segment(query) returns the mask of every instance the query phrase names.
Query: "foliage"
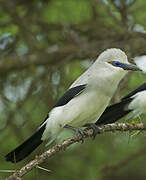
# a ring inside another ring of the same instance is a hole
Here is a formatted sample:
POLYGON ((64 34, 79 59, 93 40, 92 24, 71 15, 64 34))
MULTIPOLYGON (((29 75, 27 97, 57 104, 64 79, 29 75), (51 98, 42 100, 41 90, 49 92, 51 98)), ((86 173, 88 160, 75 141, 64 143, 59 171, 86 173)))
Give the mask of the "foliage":
MULTIPOLYGON (((0 157, 0 169, 18 169, 37 154, 43 152, 47 148, 43 145, 25 160, 18 164, 14 165, 4 160, 4 155, 19 144, 31 134, 43 120, 48 112, 56 101, 79 75, 84 72, 101 51, 107 48, 116 47, 123 49, 128 54, 129 58, 141 55, 145 53, 146 37, 144 30, 146 29, 146 21, 145 0, 82 0, 44 0, 33 0, 29 1, 23 0, 17 0, 9 1, 1 0, 0 3, 0 110, 1 114, 0 119, 0 140, 1 144, 0 157)), ((50 169, 51 173, 37 169, 25 176, 24 179, 54 179, 74 180, 82 177, 84 180, 107 179, 142 179, 146 178, 145 168, 146 164, 143 158, 146 153, 140 153, 122 166, 120 162, 128 157, 132 154, 139 151, 145 144, 145 133, 130 138, 131 133, 108 133, 97 137, 95 141, 89 140, 84 144, 78 144, 68 149, 68 151, 60 153, 55 157, 43 164, 43 167, 50 169), (121 165, 113 172, 109 173, 103 168, 117 164, 121 165)), ((145 81, 145 75, 138 73, 128 75, 122 83, 112 102, 116 101, 122 96, 141 84, 145 81)), ((8 177, 8 173, 0 173, 0 178, 8 177)), ((142 116, 140 120, 145 121, 146 116, 142 116)))

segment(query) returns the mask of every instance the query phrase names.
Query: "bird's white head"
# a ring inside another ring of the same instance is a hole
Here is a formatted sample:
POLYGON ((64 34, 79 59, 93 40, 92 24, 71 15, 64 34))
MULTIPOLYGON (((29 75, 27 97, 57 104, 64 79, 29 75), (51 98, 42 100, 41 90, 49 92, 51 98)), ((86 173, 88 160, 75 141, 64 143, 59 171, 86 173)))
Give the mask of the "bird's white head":
POLYGON ((103 62, 108 63, 109 67, 117 68, 120 69, 118 68, 125 70, 140 71, 140 69, 136 66, 132 64, 131 65, 128 61, 127 55, 121 50, 116 48, 110 48, 112 49, 108 49, 101 53, 98 58, 97 61, 99 62, 103 62))
POLYGON ((128 63, 127 55, 122 50, 115 48, 110 48, 112 49, 108 49, 104 51, 99 55, 98 60, 99 61, 111 62, 112 61, 118 61, 122 63, 128 63))

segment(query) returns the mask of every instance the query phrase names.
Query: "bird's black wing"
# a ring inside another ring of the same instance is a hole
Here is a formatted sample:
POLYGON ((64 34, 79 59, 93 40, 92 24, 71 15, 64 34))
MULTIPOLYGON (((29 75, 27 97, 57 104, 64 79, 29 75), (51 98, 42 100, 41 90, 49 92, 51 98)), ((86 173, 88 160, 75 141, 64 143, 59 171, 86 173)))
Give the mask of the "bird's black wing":
POLYGON ((79 94, 86 88, 86 84, 82 85, 80 85, 69 89, 58 101, 54 106, 55 107, 62 106, 66 104, 72 99, 79 94))
POLYGON ((96 122, 96 125, 101 125, 106 124, 113 123, 117 121, 121 118, 128 114, 128 113, 132 111, 133 110, 129 110, 125 107, 133 100, 132 96, 139 92, 144 91, 142 90, 146 90, 146 83, 143 84, 121 99, 121 102, 117 103, 107 107, 101 116, 96 122))
POLYGON ((133 99, 129 98, 120 102, 107 107, 103 113, 100 117, 96 122, 95 124, 97 125, 101 125, 113 123, 117 121, 121 118, 123 117, 131 111, 132 110, 126 110, 125 106, 129 104, 132 100, 133 99))
MULTIPOLYGON (((14 163, 16 163, 20 161, 26 157, 35 149, 43 142, 41 139, 45 129, 47 121, 49 115, 48 114, 44 121, 32 136, 31 136, 27 139, 20 145, 16 148, 10 152, 5 156, 6 161, 10 161, 14 163), (45 122, 46 120, 46 124, 45 122)), ((69 89, 58 101, 54 106, 53 108, 65 105, 66 104, 72 99, 80 93, 86 88, 86 87, 85 83, 84 85, 80 85, 69 89)))
POLYGON ((137 93, 142 91, 146 90, 146 83, 143 83, 142 85, 137 88, 127 95, 122 98, 122 100, 127 99, 131 97, 137 93))

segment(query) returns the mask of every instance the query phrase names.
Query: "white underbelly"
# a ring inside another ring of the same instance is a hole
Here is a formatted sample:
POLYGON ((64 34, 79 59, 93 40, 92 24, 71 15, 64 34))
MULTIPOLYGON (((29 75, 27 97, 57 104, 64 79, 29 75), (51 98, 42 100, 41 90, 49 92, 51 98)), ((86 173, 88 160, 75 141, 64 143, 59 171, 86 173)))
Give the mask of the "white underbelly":
MULTIPOLYGON (((94 97, 84 98, 86 99, 82 102, 79 100, 77 108, 73 106, 72 110, 73 109, 75 109, 72 116, 74 116, 73 120, 67 123, 70 125, 78 127, 82 127, 84 124, 94 122, 99 118, 105 109, 109 102, 110 98, 109 98, 106 96, 99 97, 93 96, 94 97), (75 112, 75 117, 74 115, 75 112)), ((67 115, 70 116, 70 114, 67 115)))

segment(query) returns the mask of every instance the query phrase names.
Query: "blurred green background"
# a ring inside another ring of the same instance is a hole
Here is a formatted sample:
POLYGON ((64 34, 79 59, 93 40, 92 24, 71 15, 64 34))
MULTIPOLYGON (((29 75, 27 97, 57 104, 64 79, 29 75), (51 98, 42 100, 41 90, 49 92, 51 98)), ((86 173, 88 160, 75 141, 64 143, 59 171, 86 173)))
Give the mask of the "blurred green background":
MULTIPOLYGON (((48 149, 43 144, 27 158, 18 164, 12 164, 5 161, 4 155, 22 142, 34 132, 58 98, 65 92, 70 85, 80 74, 84 72, 103 50, 113 47, 120 48, 126 52, 131 62, 133 57, 146 54, 146 0, 28 0, 0 0, 0 170, 5 170, 18 169, 34 158, 35 155, 43 152, 48 149)), ((68 180, 75 180, 79 179, 90 180, 106 180, 121 179, 146 180, 146 135, 143 131, 139 135, 134 135, 135 132, 115 133, 111 133, 100 134, 93 142, 90 138, 83 144, 79 143, 68 148, 66 152, 61 152, 41 165, 43 167, 52 171, 48 172, 39 169, 35 169, 24 176, 24 180, 50 179, 55 180, 61 179, 68 180)), ((139 73, 129 73, 121 83, 111 103, 119 101, 121 97, 144 82, 146 75, 139 73)), ((0 179, 3 179, 12 173, 8 173, 0 172, 0 179)), ((146 116, 141 116, 141 121, 145 122, 146 116)))

